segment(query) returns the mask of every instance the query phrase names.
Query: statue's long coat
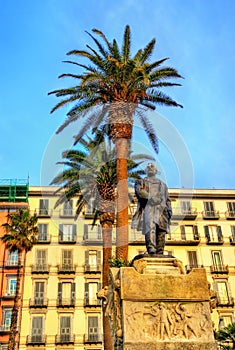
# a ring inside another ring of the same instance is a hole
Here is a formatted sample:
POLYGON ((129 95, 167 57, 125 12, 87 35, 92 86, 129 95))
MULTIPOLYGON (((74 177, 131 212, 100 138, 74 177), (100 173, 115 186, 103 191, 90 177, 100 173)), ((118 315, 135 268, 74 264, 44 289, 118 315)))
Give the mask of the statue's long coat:
POLYGON ((171 203, 168 194, 168 190, 166 184, 159 179, 155 178, 154 179, 146 177, 145 179, 138 180, 135 185, 135 192, 138 199, 138 205, 137 210, 133 217, 132 222, 132 227, 145 234, 151 230, 155 231, 156 227, 156 223, 160 229, 168 233, 169 231, 170 220, 172 213, 171 203))

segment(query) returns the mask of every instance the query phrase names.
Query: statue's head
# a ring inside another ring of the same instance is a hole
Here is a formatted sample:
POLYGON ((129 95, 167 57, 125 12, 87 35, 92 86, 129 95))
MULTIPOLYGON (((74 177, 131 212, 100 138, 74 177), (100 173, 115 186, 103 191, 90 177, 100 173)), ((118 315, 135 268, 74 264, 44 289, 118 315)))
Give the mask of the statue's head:
POLYGON ((146 167, 145 171, 148 176, 151 176, 156 175, 157 171, 157 169, 156 165, 152 163, 148 163, 147 167, 146 167))

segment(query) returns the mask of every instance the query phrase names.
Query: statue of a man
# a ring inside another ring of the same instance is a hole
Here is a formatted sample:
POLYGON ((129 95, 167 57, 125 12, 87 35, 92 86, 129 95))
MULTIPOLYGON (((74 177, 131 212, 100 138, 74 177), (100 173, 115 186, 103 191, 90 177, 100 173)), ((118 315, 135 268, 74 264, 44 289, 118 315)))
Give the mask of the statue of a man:
POLYGON ((157 168, 153 163, 149 163, 145 170, 147 176, 143 179, 135 181, 135 191, 138 201, 138 205, 137 210, 132 219, 132 228, 135 228, 140 231, 145 235, 145 241, 148 254, 163 254, 165 243, 165 234, 169 232, 169 228, 172 212, 171 203, 168 194, 168 190, 166 184, 156 177, 157 172, 157 168))

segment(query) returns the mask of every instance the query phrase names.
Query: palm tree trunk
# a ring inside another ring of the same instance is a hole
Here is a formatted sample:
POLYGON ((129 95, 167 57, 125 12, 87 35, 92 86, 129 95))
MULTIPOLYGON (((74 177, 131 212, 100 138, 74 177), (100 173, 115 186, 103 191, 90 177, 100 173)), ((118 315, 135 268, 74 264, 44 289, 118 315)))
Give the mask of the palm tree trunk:
POLYGON ((18 348, 17 335, 18 318, 21 302, 21 275, 22 257, 22 253, 20 250, 18 253, 17 279, 16 284, 16 290, 14 300, 14 304, 12 309, 11 322, 9 339, 8 346, 8 350, 14 350, 18 348))
MULTIPOLYGON (((112 256, 112 231, 113 223, 110 221, 106 221, 102 223, 103 247, 103 279, 102 284, 103 288, 109 284, 109 266, 108 261, 112 256)), ((104 345, 104 350, 112 350, 113 348, 113 343, 111 335, 111 329, 110 325, 109 316, 106 316, 105 313, 106 305, 104 305, 103 308, 103 323, 104 345)))
POLYGON ((127 163, 129 151, 129 140, 126 138, 116 138, 115 141, 116 156, 117 158, 116 162, 117 180, 117 217, 116 240, 116 257, 124 260, 128 260, 128 180, 127 163))

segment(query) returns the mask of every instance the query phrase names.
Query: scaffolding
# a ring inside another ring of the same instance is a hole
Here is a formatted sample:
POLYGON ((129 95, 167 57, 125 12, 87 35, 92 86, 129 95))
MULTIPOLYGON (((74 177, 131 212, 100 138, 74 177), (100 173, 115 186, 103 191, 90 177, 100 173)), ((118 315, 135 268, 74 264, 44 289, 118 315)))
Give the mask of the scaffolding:
POLYGON ((0 179, 0 202, 28 202, 29 183, 29 179, 0 179))

